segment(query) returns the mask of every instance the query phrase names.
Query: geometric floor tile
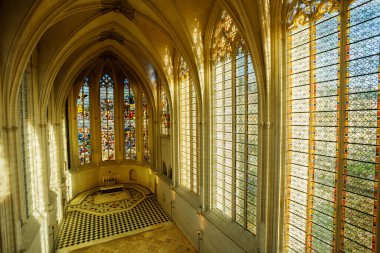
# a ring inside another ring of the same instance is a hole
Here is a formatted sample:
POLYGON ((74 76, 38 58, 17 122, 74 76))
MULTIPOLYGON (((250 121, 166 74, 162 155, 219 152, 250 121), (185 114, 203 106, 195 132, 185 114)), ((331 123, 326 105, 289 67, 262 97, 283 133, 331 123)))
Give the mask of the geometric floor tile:
POLYGON ((76 248, 98 242, 111 239, 116 237, 118 238, 141 231, 145 231, 154 228, 158 225, 170 222, 170 218, 161 207, 156 199, 153 195, 146 196, 145 194, 139 195, 137 190, 135 197, 136 201, 136 196, 141 197, 135 204, 129 206, 124 204, 123 208, 120 207, 122 201, 118 201, 106 203, 106 207, 99 208, 96 210, 89 210, 83 207, 82 203, 90 203, 84 201, 76 208, 72 208, 66 212, 66 216, 62 225, 56 249, 65 249, 76 248))
POLYGON ((90 191, 90 193, 84 197, 81 197, 80 202, 75 199, 72 202, 76 204, 69 204, 66 210, 68 212, 79 210, 85 212, 97 214, 106 214, 112 212, 123 211, 132 207, 137 204, 141 201, 148 195, 139 188, 135 187, 135 185, 129 185, 129 186, 125 184, 122 192, 111 193, 105 194, 101 194, 99 190, 97 191, 90 191), (117 195, 124 196, 129 196, 119 200, 114 200, 117 195), (96 202, 98 201, 95 201, 101 197, 103 199, 100 204, 96 202), (108 195, 109 201, 106 201, 108 195))

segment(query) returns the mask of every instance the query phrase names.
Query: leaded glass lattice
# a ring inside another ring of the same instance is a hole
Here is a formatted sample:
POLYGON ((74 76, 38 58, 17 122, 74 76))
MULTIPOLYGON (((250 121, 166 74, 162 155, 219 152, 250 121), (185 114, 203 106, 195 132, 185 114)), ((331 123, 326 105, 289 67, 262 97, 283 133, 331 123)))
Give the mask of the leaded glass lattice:
POLYGON ((124 143, 125 153, 125 159, 136 160, 136 116, 135 99, 133 91, 128 80, 129 79, 124 79, 124 135, 125 139, 124 143))
POLYGON ((179 73, 180 87, 180 160, 180 164, 181 168, 180 181, 183 187, 197 194, 199 190, 198 170, 197 141, 197 110, 196 95, 194 86, 191 82, 188 68, 186 63, 181 56, 179 73))
POLYGON ((342 250, 346 252, 375 252, 376 241, 377 207, 379 161, 379 119, 380 107, 379 94, 380 74, 380 1, 360 1, 354 2, 349 6, 348 15, 349 21, 347 25, 347 41, 346 45, 347 53, 346 59, 347 63, 347 76, 345 97, 346 101, 344 135, 345 133, 344 152, 345 150, 344 169, 342 215, 342 250))
POLYGON ((100 81, 100 104, 101 126, 102 153, 102 161, 115 160, 115 142, 114 119, 114 82, 109 74, 104 74, 100 81))
POLYGON ((300 21, 291 21, 288 39, 289 92, 288 103, 288 161, 286 231, 286 252, 376 252, 376 231, 378 224, 377 216, 379 149, 379 125, 378 116, 379 112, 380 20, 380 2, 376 0, 359 0, 340 5, 338 1, 293 1, 290 6, 290 16, 300 21), (300 7, 309 11, 308 20, 302 17, 300 7), (326 7, 319 7, 327 3, 326 7))
POLYGON ((79 94, 77 98, 77 117, 78 135, 78 139, 79 159, 80 165, 91 163, 91 143, 90 120, 90 97, 89 79, 86 77, 82 86, 80 89, 79 94))
POLYGON ((230 16, 224 11, 219 22, 216 27, 213 40, 214 72, 213 105, 213 129, 214 137, 213 141, 214 149, 214 175, 213 206, 225 215, 229 217, 252 233, 256 234, 257 186, 258 118, 258 94, 255 73, 250 55, 245 47, 243 39, 239 39, 240 35, 230 16))

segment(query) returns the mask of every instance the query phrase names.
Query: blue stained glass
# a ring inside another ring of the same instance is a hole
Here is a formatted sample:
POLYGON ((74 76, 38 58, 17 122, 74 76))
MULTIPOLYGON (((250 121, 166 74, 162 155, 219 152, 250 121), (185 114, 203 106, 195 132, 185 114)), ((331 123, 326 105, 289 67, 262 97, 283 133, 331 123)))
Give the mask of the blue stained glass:
POLYGON ((136 115, 135 100, 133 91, 127 79, 125 79, 124 82, 124 127, 125 143, 124 141, 125 147, 125 159, 136 160, 136 115))
POLYGON ((79 158, 80 166, 91 162, 91 142, 90 119, 90 89, 88 84, 89 80, 88 78, 85 78, 84 82, 79 92, 77 99, 77 114, 78 138, 79 158))
POLYGON ((104 74, 100 81, 100 108, 101 120, 102 154, 102 161, 115 160, 115 143, 114 120, 114 93, 113 95, 114 87, 114 83, 112 79, 109 74, 104 74))

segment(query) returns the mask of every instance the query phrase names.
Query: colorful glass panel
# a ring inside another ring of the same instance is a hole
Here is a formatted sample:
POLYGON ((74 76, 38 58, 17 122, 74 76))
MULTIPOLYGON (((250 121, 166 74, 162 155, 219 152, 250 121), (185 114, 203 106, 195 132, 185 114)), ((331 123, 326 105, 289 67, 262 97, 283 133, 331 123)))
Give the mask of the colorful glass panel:
POLYGON ((161 133, 164 135, 169 135, 170 133, 170 110, 168 101, 166 93, 163 87, 163 85, 161 85, 161 115, 162 119, 161 128, 161 133))
POLYGON ((125 159, 136 160, 136 118, 135 99, 133 91, 127 79, 125 79, 124 82, 124 135, 125 139, 124 143, 125 147, 125 159))
POLYGON ((101 132, 102 154, 102 161, 115 160, 115 142, 114 119, 114 82, 109 74, 104 74, 100 81, 100 104, 101 132))
POLYGON ((77 100, 77 115, 78 137, 79 159, 80 165, 91 163, 91 144, 90 121, 90 97, 89 79, 86 77, 82 86, 79 93, 77 100))
POLYGON ((143 147, 144 161, 150 161, 150 157, 149 140, 149 122, 148 109, 148 105, 147 100, 144 93, 142 95, 142 99, 143 117, 143 147))

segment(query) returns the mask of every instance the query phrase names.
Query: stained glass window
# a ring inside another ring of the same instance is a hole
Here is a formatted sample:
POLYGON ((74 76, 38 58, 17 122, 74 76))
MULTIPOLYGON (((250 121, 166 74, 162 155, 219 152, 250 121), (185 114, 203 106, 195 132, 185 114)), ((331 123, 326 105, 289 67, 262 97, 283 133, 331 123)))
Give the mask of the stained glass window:
POLYGON ((135 98, 131 86, 126 78, 124 81, 124 125, 125 147, 125 159, 136 160, 136 131, 135 98))
POLYGON ((19 93, 19 107, 20 125, 21 143, 22 169, 23 173, 25 201, 26 212, 27 216, 31 216, 33 209, 32 200, 33 200, 32 196, 33 192, 32 185, 32 173, 30 163, 30 154, 29 149, 30 141, 29 126, 28 128, 29 122, 29 114, 28 101, 29 103, 28 94, 28 75, 25 71, 19 93))
POLYGON ((197 110, 196 94, 195 91, 194 86, 191 82, 187 65, 183 58, 181 56, 179 73, 180 87, 180 153, 180 172, 181 170, 180 178, 180 182, 183 187, 195 193, 199 193, 199 182, 198 178, 199 172, 197 149, 197 110))
POLYGON ((90 119, 90 97, 89 79, 86 77, 82 86, 80 89, 79 94, 77 100, 77 117, 78 135, 78 139, 79 157, 80 165, 91 163, 91 142, 90 119))
POLYGON ((258 96, 256 79, 252 62, 242 39, 235 39, 241 35, 229 15, 224 10, 215 30, 213 41, 214 77, 213 100, 213 127, 214 137, 213 141, 214 151, 214 176, 213 206, 227 216, 234 219, 239 224, 254 234, 256 233, 257 173, 258 117, 258 96))
POLYGON ((100 81, 100 104, 101 126, 101 132, 102 154, 102 161, 115 160, 115 143, 114 120, 114 82, 109 74, 104 74, 100 81))
POLYGON ((376 218, 378 189, 378 151, 380 142, 379 137, 380 129, 378 120, 379 104, 380 2, 376 0, 357 0, 348 5, 340 6, 338 1, 315 1, 308 6, 298 1, 293 1, 290 6, 288 18, 289 25, 288 48, 289 69, 288 102, 289 106, 288 117, 288 158, 286 230, 286 252, 376 252, 376 227, 378 223, 376 218), (337 250, 335 243, 339 237, 340 244, 337 250), (336 223, 342 224, 337 231, 336 223))
POLYGON ((149 122, 148 109, 148 105, 147 100, 144 93, 142 95, 142 99, 143 117, 143 147, 144 161, 150 161, 150 157, 149 140, 149 122))
POLYGON ((161 114, 162 120, 161 129, 161 133, 164 135, 169 135, 170 133, 170 110, 168 101, 166 93, 162 84, 161 85, 161 114))

